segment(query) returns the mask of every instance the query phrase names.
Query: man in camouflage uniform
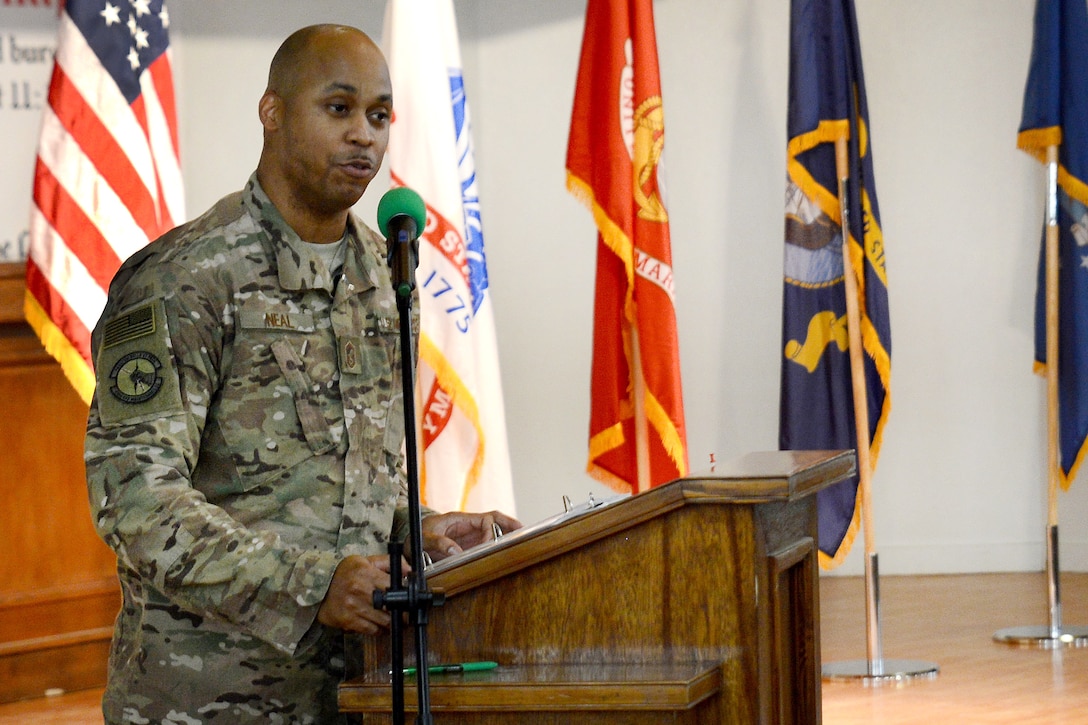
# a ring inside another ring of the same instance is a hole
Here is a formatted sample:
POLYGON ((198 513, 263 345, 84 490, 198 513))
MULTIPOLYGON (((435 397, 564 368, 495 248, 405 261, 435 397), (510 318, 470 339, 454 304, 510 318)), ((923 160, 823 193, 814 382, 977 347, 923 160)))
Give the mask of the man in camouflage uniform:
MULTIPOLYGON (((107 723, 324 723, 337 721, 336 686, 344 675, 344 632, 374 633, 389 623, 389 614, 373 608, 372 593, 389 585, 387 542, 407 531, 402 451, 404 433, 397 310, 380 238, 349 213, 382 163, 393 106, 388 71, 382 54, 364 33, 344 26, 315 26, 295 32, 276 53, 259 109, 265 140, 259 165, 243 191, 226 197, 201 217, 173 231, 126 261, 111 285, 108 304, 93 337, 97 386, 88 421, 86 463, 94 524, 116 553, 124 602, 116 626, 103 709, 107 723)), ((437 559, 491 537, 492 521, 507 529, 520 525, 502 514, 424 513, 425 547, 437 559)))

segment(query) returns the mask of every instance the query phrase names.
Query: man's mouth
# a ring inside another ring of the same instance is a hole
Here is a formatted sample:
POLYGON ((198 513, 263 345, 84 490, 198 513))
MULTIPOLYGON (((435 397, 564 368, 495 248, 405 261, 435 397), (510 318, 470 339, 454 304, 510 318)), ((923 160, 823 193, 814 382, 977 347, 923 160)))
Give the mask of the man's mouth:
POLYGON ((363 158, 357 158, 344 161, 339 164, 340 168, 347 174, 352 177, 361 178, 369 177, 373 174, 374 166, 370 160, 363 158))

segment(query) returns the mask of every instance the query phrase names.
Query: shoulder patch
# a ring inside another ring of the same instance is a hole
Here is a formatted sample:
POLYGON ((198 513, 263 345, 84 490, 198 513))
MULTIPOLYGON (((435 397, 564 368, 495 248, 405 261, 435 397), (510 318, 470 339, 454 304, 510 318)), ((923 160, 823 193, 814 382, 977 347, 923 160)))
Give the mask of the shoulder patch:
POLYGON ((118 315, 104 324, 101 350, 96 366, 99 390, 98 401, 102 423, 107 424, 133 422, 182 410, 178 377, 173 365, 164 303, 159 299, 118 315))
POLYGON ((133 340, 137 338, 153 334, 156 328, 156 318, 153 304, 149 304, 120 316, 106 323, 103 334, 103 346, 107 348, 133 340))
POLYGON ((142 403, 152 399, 162 389, 163 379, 161 375, 162 363, 155 354, 146 350, 135 350, 126 354, 115 363, 109 374, 111 382, 110 393, 120 401, 131 404, 142 403))

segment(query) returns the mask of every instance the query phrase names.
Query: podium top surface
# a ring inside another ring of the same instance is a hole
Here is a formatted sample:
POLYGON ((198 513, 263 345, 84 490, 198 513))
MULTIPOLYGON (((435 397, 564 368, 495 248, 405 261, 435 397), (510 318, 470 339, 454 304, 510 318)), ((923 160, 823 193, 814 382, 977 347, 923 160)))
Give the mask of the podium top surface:
POLYGON ((753 452, 715 466, 712 471, 696 472, 667 485, 680 485, 687 497, 700 496, 723 497, 733 502, 787 500, 814 493, 820 489, 856 474, 856 457, 853 450, 841 451, 775 451, 753 452))
POLYGON ((687 505, 752 505, 790 502, 810 496, 824 488, 847 478, 856 472, 856 456, 852 451, 782 451, 754 452, 716 466, 714 470, 690 475, 633 496, 616 496, 587 502, 427 567, 427 579, 450 595, 483 581, 627 528, 687 505))

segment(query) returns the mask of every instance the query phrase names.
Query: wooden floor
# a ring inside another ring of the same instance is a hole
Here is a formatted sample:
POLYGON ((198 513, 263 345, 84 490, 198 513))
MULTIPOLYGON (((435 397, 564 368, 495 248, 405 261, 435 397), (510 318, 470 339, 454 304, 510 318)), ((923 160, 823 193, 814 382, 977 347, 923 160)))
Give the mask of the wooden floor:
MULTIPOLYGON (((823 722, 829 725, 876 723, 883 725, 920 725, 1015 723, 1022 725, 1088 724, 1088 647, 1049 650, 1016 647, 992 641, 994 632, 1011 627, 1048 624, 1047 584, 1043 574, 985 574, 973 575, 882 577, 881 588, 883 649, 885 661, 908 660, 936 664, 940 671, 935 679, 896 684, 865 685, 860 682, 826 682, 823 687, 823 722)), ((859 578, 823 577, 820 584, 823 662, 838 663, 867 659, 864 582, 859 578)), ((0 725, 31 723, 35 725, 101 725, 98 690, 0 706, 0 725)), ((1062 578, 1062 622, 1069 627, 1088 627, 1088 574, 1065 574, 1062 578)))
MULTIPOLYGON (((1043 725, 1088 723, 1088 648, 1026 649, 992 641, 994 633, 1005 628, 1049 624, 1046 580, 1044 574, 987 574, 980 575, 881 577, 883 651, 885 660, 913 660, 937 663, 940 672, 935 680, 867 687, 854 683, 825 683, 823 689, 823 722, 832 725, 859 723, 942 725, 946 723, 1043 725)), ((860 578, 824 577, 821 581, 822 652, 824 664, 866 658, 865 602, 864 585, 860 578)), ((1088 574, 1065 574, 1061 579, 1062 623, 1068 627, 1088 627, 1088 574)))

